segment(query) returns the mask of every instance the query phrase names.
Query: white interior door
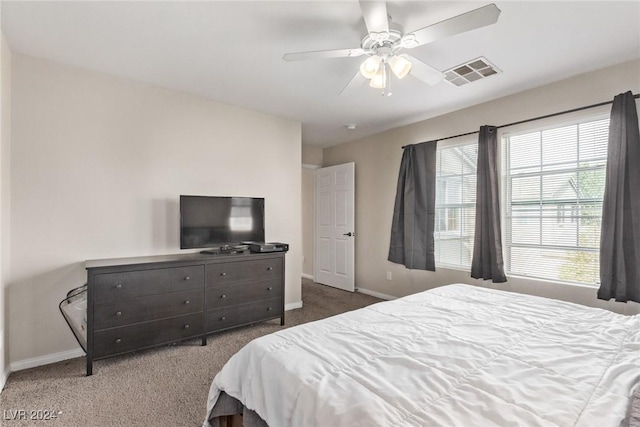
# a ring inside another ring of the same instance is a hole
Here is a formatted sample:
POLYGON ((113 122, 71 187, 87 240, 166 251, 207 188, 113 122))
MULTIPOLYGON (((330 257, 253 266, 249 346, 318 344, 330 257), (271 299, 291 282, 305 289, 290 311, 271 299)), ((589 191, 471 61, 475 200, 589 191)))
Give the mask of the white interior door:
POLYGON ((355 162, 335 166, 317 169, 315 175, 316 201, 314 278, 316 282, 353 292, 355 291, 354 280, 354 258, 355 220, 354 212, 355 186, 355 162))

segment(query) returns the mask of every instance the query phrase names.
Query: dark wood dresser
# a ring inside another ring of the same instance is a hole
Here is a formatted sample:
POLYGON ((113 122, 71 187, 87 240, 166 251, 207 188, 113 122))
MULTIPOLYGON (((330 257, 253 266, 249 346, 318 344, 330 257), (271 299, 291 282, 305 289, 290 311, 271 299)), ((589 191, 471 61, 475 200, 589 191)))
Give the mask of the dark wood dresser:
POLYGON ((91 375, 94 360, 197 337, 206 345, 207 334, 262 321, 278 318, 284 326, 284 280, 285 252, 256 254, 222 254, 218 255, 186 254, 87 261, 85 265, 88 272, 87 317, 87 375, 91 375))

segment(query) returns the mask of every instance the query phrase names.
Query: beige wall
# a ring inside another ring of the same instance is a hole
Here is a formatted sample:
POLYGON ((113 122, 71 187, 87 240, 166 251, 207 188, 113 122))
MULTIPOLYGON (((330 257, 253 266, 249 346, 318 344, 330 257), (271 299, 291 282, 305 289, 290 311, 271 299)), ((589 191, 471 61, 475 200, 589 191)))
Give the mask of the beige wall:
MULTIPOLYGON (((392 296, 402 296, 438 286, 455 282, 483 284, 470 278, 467 271, 439 268, 436 272, 414 271, 387 261, 391 222, 399 167, 402 153, 401 146, 477 130, 483 124, 499 125, 609 100, 619 93, 631 90, 635 93, 640 93, 640 61, 634 61, 583 75, 431 119, 385 132, 353 142, 324 149, 324 167, 352 161, 356 163, 356 276, 356 286, 392 296), (386 280, 386 271, 392 272, 392 281, 386 280)), ((520 278, 509 278, 508 283, 494 287, 573 301, 583 304, 608 308, 619 312, 640 313, 640 304, 611 303, 597 300, 594 288, 520 278)), ((495 286, 487 282, 485 286, 495 286)))
POLYGON ((314 239, 315 217, 315 168, 322 166, 323 158, 323 150, 315 147, 302 145, 302 180, 301 184, 302 188, 302 228, 303 256, 302 273, 308 277, 314 275, 314 239))
POLYGON ((300 166, 301 162, 301 124, 297 122, 225 105, 187 94, 15 54, 13 58, 13 105, 11 189, 11 272, 8 297, 10 325, 10 359, 12 363, 77 348, 77 344, 58 311, 57 305, 68 290, 85 282, 84 260, 172 253, 179 253, 179 194, 256 196, 266 198, 266 240, 289 242, 292 250, 286 256, 286 304, 301 302, 300 280, 302 263, 300 166))
POLYGON ((9 267, 9 237, 10 233, 9 226, 9 189, 11 118, 11 63, 12 55, 6 42, 4 35, 0 33, 0 93, 1 97, 0 114, 0 390, 2 389, 8 373, 9 350, 8 341, 8 328, 6 299, 6 285, 8 281, 9 267))
POLYGON ((323 163, 323 149, 315 147, 306 145, 302 145, 302 163, 308 165, 312 165, 321 166, 323 163))

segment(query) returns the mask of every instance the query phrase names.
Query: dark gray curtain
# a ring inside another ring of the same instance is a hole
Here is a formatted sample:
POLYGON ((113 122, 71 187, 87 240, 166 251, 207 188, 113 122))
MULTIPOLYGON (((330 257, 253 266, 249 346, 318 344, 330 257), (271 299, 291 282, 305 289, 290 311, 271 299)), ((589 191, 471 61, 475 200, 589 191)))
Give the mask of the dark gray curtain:
POLYGON ((493 126, 482 126, 479 131, 477 169, 477 186, 474 248, 471 269, 471 277, 475 278, 490 279, 495 283, 506 282, 506 278, 504 273, 502 247, 500 217, 499 194, 499 178, 497 161, 498 157, 497 128, 493 126))
POLYGON ((404 150, 399 175, 392 224, 391 237, 388 261, 404 265, 408 268, 435 271, 434 240, 436 160, 437 140, 423 143, 405 146, 404 150))
POLYGON ((603 203, 600 249, 600 276, 601 284, 598 294, 598 298, 607 300, 613 298, 617 301, 625 302, 630 300, 640 302, 640 138, 635 100, 631 91, 614 97, 610 120, 605 189, 603 203))

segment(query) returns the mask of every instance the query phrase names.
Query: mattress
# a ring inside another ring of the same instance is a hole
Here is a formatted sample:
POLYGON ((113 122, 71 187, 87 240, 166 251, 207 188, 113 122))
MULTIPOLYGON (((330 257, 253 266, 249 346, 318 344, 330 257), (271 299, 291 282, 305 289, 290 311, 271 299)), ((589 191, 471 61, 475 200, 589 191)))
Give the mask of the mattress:
POLYGON ((625 316, 604 310, 543 298, 458 284, 442 287, 277 332, 252 341, 232 357, 214 379, 210 388, 206 426, 218 399, 223 391, 257 414, 270 426, 559 426, 624 426, 631 397, 640 382, 640 316, 625 316))

